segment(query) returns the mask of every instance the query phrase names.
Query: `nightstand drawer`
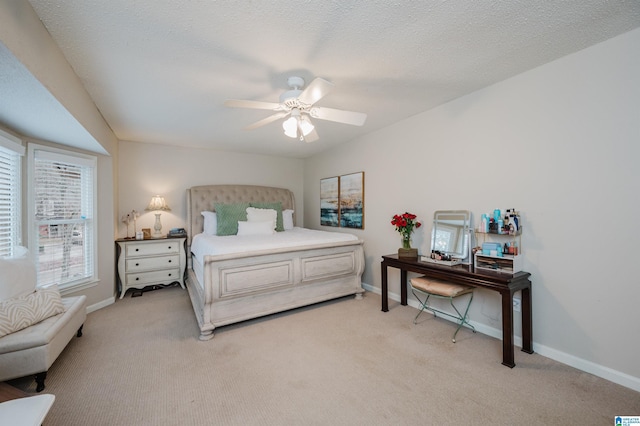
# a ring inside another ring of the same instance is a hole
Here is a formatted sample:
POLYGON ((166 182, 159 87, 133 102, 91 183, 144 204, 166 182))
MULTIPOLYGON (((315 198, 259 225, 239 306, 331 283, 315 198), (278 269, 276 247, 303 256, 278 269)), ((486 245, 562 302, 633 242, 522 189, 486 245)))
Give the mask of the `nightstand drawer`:
POLYGON ((127 258, 142 256, 147 256, 178 253, 180 252, 180 240, 174 241, 164 241, 126 244, 125 250, 127 258))
POLYGON ((174 281, 179 281, 181 278, 178 267, 177 269, 158 271, 143 272, 139 273, 126 274, 126 285, 129 286, 151 283, 170 283, 174 281))
POLYGON ((154 257, 126 259, 125 272, 136 272, 150 270, 155 270, 179 267, 180 263, 179 254, 174 255, 154 257))

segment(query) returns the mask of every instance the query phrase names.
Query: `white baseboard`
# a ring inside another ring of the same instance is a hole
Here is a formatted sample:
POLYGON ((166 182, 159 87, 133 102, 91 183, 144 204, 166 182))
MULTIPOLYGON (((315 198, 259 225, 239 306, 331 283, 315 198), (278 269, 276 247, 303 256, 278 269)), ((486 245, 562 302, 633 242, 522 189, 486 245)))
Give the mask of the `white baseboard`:
POLYGON ((87 313, 90 313, 115 303, 115 296, 112 296, 112 297, 99 302, 91 305, 87 307, 87 313))
MULTIPOLYGON (((582 359, 570 354, 539 344, 534 341, 533 346, 534 352, 551 359, 580 370, 594 375, 631 389, 640 392, 640 378, 632 376, 592 362, 582 359)), ((475 328, 477 332, 502 340, 502 330, 473 321, 469 321, 475 328)), ((377 294, 381 294, 381 289, 364 283, 362 285, 365 290, 377 294)), ((514 344, 522 348, 522 337, 514 334, 514 344)), ((389 299, 400 302, 400 295, 395 293, 389 292, 389 299)), ((416 300, 408 299, 408 305, 416 309, 420 308, 416 300)), ((450 321, 455 322, 454 318, 447 318, 445 315, 440 317, 450 321)))

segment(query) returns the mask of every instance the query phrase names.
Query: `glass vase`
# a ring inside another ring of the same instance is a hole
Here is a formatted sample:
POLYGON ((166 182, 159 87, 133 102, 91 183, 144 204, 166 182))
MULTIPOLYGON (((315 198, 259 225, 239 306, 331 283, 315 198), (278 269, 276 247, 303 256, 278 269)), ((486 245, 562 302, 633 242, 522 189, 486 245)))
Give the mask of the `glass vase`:
POLYGON ((402 248, 405 249, 411 249, 411 239, 409 235, 403 235, 402 238, 402 248))

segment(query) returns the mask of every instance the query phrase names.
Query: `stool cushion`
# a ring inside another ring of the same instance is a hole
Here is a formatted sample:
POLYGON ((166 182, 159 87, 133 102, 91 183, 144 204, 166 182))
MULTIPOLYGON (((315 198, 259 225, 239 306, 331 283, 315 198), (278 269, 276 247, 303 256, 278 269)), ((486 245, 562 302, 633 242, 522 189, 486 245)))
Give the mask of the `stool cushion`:
POLYGON ((425 277, 411 278, 411 286, 417 290, 432 294, 448 297, 454 297, 471 292, 473 291, 473 287, 430 279, 425 277))

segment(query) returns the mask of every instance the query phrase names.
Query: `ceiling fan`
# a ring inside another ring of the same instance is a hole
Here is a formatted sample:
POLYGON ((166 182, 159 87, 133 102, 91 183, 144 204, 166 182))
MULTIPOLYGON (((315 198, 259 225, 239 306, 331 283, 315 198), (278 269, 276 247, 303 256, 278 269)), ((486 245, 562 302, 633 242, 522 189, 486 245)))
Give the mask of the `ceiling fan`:
POLYGON ((247 100, 228 100, 224 102, 224 106, 242 108, 263 109, 275 111, 275 113, 246 127, 248 131, 281 119, 288 117, 283 123, 283 128, 286 135, 292 138, 296 138, 302 141, 312 142, 318 139, 318 135, 310 118, 337 122, 352 125, 362 126, 368 116, 364 113, 314 106, 314 104, 327 94, 333 88, 335 84, 321 78, 316 78, 303 90, 305 82, 303 78, 295 76, 290 76, 287 81, 290 90, 286 91, 280 96, 279 103, 247 100))

